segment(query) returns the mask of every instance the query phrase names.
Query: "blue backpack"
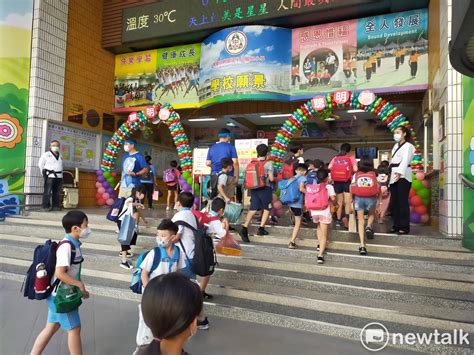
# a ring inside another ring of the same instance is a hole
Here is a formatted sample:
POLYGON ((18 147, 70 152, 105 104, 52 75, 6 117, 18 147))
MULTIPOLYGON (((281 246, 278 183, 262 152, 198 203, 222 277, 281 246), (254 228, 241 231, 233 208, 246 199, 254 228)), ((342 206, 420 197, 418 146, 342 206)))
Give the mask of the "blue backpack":
POLYGON ((310 171, 307 176, 307 185, 313 185, 318 184, 317 171, 310 171))
POLYGON ((299 188, 298 177, 294 177, 287 180, 283 180, 278 183, 278 186, 280 190, 280 201, 284 204, 289 204, 297 202, 300 198, 302 193, 299 188))
POLYGON ((106 217, 108 221, 109 220, 113 222, 117 222, 120 216, 120 214, 122 210, 126 199, 122 197, 123 198, 118 198, 111 207, 106 217))
MULTIPOLYGON (((142 294, 142 290, 143 286, 141 278, 142 269, 140 268, 143 261, 148 254, 151 250, 142 252, 139 256, 136 263, 136 268, 132 275, 131 283, 129 288, 136 294, 142 294)), ((161 251, 159 247, 154 247, 156 248, 151 249, 155 251, 154 256, 153 263, 151 269, 149 273, 150 275, 158 267, 161 261, 161 251)))
POLYGON ((55 287, 59 284, 60 280, 58 279, 51 285, 51 281, 55 272, 56 264, 56 251, 59 246, 65 243, 71 244, 71 264, 74 263, 76 252, 74 245, 68 240, 63 240, 59 243, 49 240, 47 240, 44 245, 39 245, 34 249, 33 261, 27 272, 21 289, 23 292, 24 297, 33 300, 43 300, 49 297, 55 287), (41 272, 42 274, 41 278, 37 278, 37 273, 41 272))

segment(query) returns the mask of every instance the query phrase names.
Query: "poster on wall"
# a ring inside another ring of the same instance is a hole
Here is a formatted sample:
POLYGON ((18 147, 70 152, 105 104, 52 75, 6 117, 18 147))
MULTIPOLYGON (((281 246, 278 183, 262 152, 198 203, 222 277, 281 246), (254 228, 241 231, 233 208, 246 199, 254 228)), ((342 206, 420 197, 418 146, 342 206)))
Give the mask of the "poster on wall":
MULTIPOLYGON (((23 192, 24 186, 24 174, 26 150, 26 136, 30 63, 32 22, 33 0, 24 0, 15 2, 14 6, 0 4, 0 129, 0 176, 0 195, 23 192)), ((11 195, 0 199, 0 206, 11 205, 18 205, 20 200, 19 195, 11 195)), ((8 214, 18 213, 18 208, 2 208, 0 212, 0 220, 8 214)), ((33 141, 40 145, 41 137, 33 137, 33 141)))
POLYGON ((256 147, 261 144, 265 144, 268 145, 268 139, 264 138, 260 139, 235 139, 235 146, 237 153, 239 165, 239 179, 243 180, 245 175, 245 171, 248 164, 252 159, 257 157, 256 147))
POLYGON ((289 100, 289 72, 291 64, 291 30, 287 29, 267 26, 240 26, 222 30, 205 39, 201 48, 201 70, 200 75, 201 85, 199 98, 203 106, 214 103, 239 100, 258 99, 289 100))
POLYGON ((61 145, 61 153, 63 160, 64 168, 69 169, 74 168, 78 168, 82 170, 96 171, 99 167, 101 147, 101 139, 100 134, 90 131, 49 122, 48 123, 46 141, 58 140, 61 145))
POLYGON ((198 91, 199 87, 199 66, 201 45, 197 44, 187 45, 118 55, 115 59, 115 112, 135 110, 140 110, 147 106, 159 102, 171 102, 175 108, 186 108, 197 107, 199 103, 198 91))

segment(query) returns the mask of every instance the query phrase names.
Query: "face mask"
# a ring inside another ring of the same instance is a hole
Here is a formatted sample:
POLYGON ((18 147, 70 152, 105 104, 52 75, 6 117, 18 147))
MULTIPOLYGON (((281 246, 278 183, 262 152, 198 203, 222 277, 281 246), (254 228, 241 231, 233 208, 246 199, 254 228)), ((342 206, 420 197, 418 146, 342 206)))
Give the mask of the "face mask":
POLYGON ((164 240, 160 238, 156 239, 158 247, 160 247, 165 248, 169 246, 170 242, 170 240, 164 240))
POLYGON ((129 152, 130 148, 129 145, 124 145, 124 150, 125 152, 129 152))
POLYGON ((142 194, 138 196, 139 201, 140 200, 143 200, 145 196, 146 195, 142 194))
POLYGON ((79 235, 80 239, 86 239, 90 236, 92 232, 90 228, 88 227, 83 229, 82 229, 79 235))
POLYGON ((397 133, 393 135, 393 137, 396 142, 400 142, 402 137, 401 138, 401 134, 397 133))
POLYGON ((59 147, 57 146, 51 146, 50 148, 52 152, 59 152, 59 147))

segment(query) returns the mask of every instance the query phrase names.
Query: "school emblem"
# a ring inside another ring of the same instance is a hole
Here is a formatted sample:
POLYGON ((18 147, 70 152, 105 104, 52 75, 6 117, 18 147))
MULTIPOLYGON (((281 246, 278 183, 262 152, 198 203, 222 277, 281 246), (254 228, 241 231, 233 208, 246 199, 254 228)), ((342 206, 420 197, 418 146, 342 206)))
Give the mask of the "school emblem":
POLYGON ((248 41, 247 37, 244 32, 240 31, 233 31, 227 35, 225 42, 225 48, 227 53, 231 55, 238 55, 244 52, 247 46, 248 42, 248 41))

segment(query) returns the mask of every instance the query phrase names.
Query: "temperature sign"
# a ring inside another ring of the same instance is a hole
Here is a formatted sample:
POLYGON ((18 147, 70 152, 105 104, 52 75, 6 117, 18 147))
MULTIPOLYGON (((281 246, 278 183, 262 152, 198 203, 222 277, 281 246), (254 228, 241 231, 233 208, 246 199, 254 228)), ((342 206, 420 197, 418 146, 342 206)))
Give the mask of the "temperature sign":
POLYGON ((316 111, 320 111, 326 108, 326 100, 324 96, 315 96, 311 101, 312 106, 316 111))

